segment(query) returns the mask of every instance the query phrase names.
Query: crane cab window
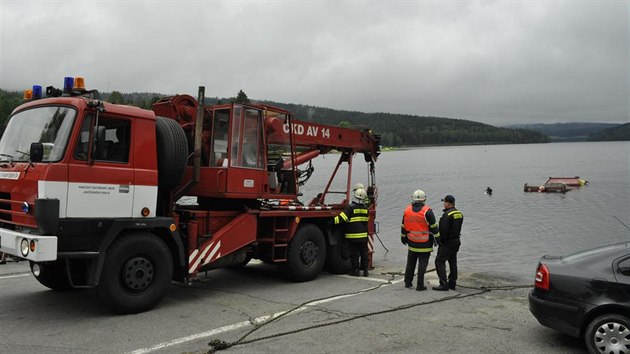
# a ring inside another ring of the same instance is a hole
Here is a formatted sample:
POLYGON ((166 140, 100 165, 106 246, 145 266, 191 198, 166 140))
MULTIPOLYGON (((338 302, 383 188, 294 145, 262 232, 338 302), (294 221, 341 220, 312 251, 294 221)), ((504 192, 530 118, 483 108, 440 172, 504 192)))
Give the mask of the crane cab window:
POLYGON ((217 167, 227 167, 228 163, 228 135, 230 111, 229 109, 222 109, 214 112, 212 136, 212 147, 210 157, 210 166, 217 167))
POLYGON ((264 148, 262 136, 262 115, 260 110, 235 106, 232 119, 231 162, 231 166, 254 168, 262 169, 265 165, 263 156, 264 148))

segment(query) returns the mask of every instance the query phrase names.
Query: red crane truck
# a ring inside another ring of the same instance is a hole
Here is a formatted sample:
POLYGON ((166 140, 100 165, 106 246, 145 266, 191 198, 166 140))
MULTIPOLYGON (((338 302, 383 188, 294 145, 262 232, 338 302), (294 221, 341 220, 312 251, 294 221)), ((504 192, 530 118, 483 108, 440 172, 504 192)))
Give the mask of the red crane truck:
POLYGON ((56 291, 91 287, 105 306, 117 313, 135 313, 153 308, 163 298, 171 281, 190 282, 198 273, 221 267, 243 265, 253 258, 277 265, 294 281, 313 280, 324 267, 332 273, 343 273, 349 269, 349 256, 344 250, 342 233, 327 222, 349 203, 353 156, 360 152, 367 163, 370 236, 375 234, 376 190, 374 164, 379 154, 379 137, 366 130, 349 129, 295 120, 289 111, 267 105, 230 103, 211 106, 204 105, 204 88, 200 86, 197 100, 187 94, 162 98, 149 110, 101 101, 97 90, 86 91, 80 79, 66 78, 63 90, 48 86, 45 99, 35 86, 33 98, 14 110, 0 142, 0 251, 29 261, 32 273, 41 284, 56 291), (339 152, 339 160, 324 190, 306 203, 300 202, 300 188, 313 171, 311 159, 332 151, 339 152), (330 189, 337 174, 345 187, 339 192, 330 189), (336 192, 341 201, 328 204, 325 198, 336 192), (337 171, 347 163, 347 175, 337 171))

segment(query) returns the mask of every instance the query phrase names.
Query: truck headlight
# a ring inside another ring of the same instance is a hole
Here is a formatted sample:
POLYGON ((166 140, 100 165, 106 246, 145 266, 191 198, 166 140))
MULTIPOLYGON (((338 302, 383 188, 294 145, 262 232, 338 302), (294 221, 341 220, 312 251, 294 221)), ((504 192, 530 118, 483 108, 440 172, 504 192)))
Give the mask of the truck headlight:
POLYGON ((29 251, 29 242, 27 239, 23 238, 21 241, 20 246, 21 254, 25 257, 28 255, 29 251))

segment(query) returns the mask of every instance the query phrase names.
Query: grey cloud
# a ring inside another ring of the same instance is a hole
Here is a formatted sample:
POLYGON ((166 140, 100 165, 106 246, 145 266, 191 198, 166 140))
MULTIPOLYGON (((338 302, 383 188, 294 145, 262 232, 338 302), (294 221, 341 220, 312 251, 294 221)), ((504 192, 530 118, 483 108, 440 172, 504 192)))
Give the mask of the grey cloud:
POLYGON ((237 2, 169 1, 84 1, 38 2, 3 0, 1 5, 0 88, 18 90, 35 83, 60 85, 64 75, 84 75, 89 86, 103 90, 160 92, 166 94, 195 92, 198 85, 204 85, 209 96, 233 96, 240 88, 253 98, 371 112, 385 112, 440 116, 476 120, 492 124, 581 121, 628 122, 628 3, 624 1, 581 1, 543 2, 503 1, 441 2, 419 1, 241 1, 237 2))

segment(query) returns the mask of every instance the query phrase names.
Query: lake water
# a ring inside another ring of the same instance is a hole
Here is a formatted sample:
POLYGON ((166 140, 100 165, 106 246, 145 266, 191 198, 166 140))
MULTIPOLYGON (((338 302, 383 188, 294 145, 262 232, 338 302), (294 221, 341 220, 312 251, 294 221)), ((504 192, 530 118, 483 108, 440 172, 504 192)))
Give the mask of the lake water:
MULTIPOLYGON (((516 281, 532 282, 537 261, 543 254, 562 255, 597 246, 630 240, 630 231, 615 217, 630 227, 630 142, 580 142, 540 144, 430 147, 383 152, 376 164, 376 179, 379 190, 377 213, 380 239, 390 251, 386 252, 376 239, 374 265, 403 269, 406 257, 405 247, 400 243, 400 224, 403 211, 415 189, 423 189, 428 195, 427 203, 432 207, 437 217, 441 217, 443 204, 440 200, 446 194, 455 195, 457 208, 463 212, 465 219, 462 232, 462 245, 459 255, 460 271, 507 277, 516 281), (563 194, 549 193, 527 193, 523 191, 524 184, 543 184, 550 176, 559 177, 579 176, 589 181, 587 186, 563 194), (484 194, 488 185, 495 191, 491 196, 484 194)), ((317 172, 304 190, 306 201, 310 192, 321 190, 339 155, 329 155, 313 162, 317 172)), ((354 158, 353 183, 367 181, 367 171, 361 155, 354 158)), ((436 251, 430 260, 432 265, 436 251)))

